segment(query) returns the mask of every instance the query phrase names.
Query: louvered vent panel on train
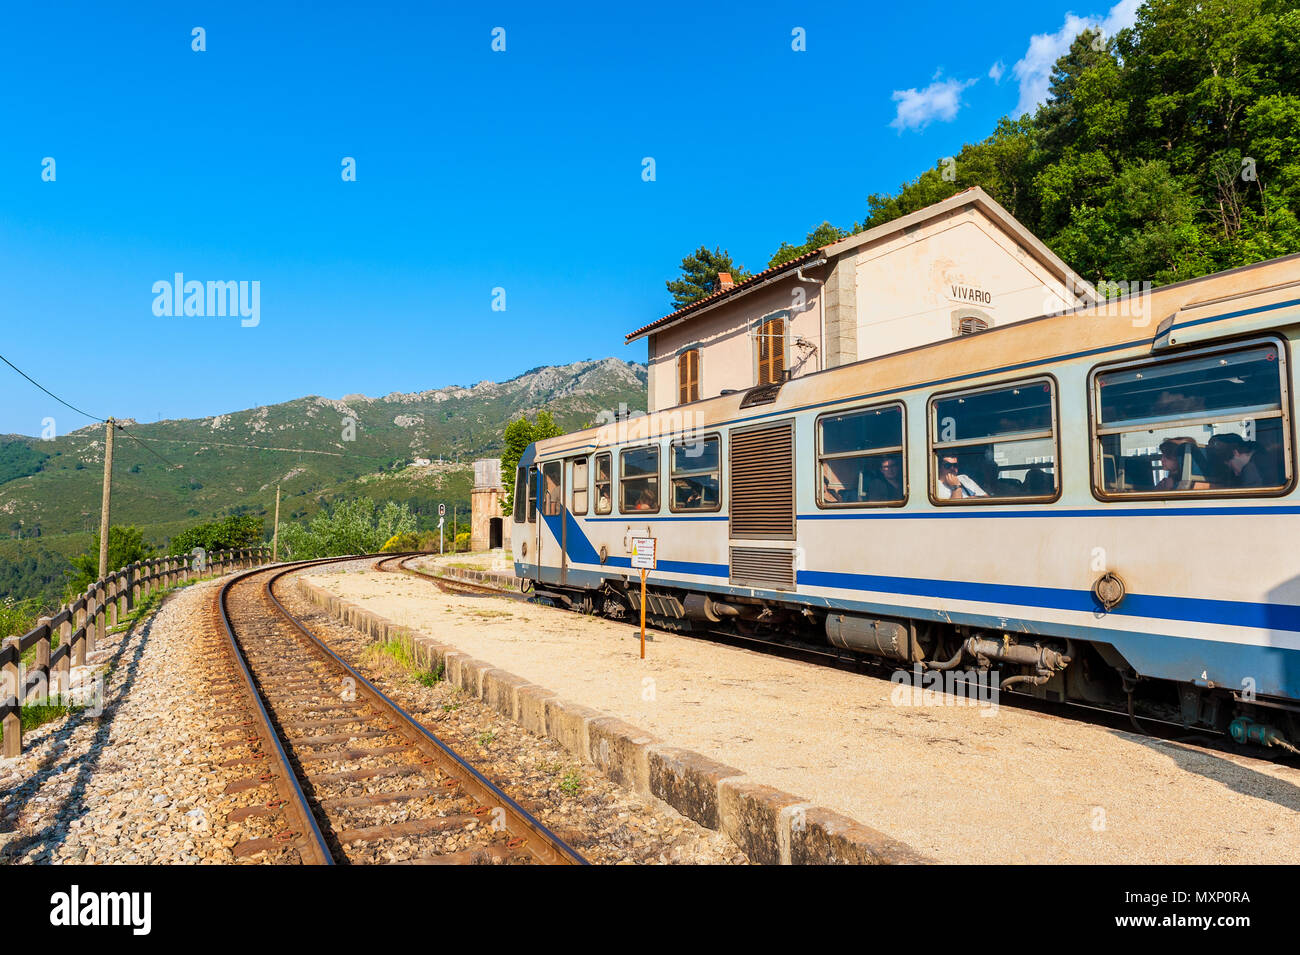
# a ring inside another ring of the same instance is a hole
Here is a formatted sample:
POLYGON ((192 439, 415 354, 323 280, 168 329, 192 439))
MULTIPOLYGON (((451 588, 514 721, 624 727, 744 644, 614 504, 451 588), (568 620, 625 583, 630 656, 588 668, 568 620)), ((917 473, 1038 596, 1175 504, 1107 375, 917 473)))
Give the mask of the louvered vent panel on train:
POLYGON ((730 534, 732 538, 760 538, 793 539, 795 530, 793 455, 793 425, 787 424, 735 432, 730 435, 730 534))
POLYGON ((730 552, 730 583, 735 584, 761 586, 793 590, 796 583, 793 551, 770 548, 746 547, 731 547, 730 552))

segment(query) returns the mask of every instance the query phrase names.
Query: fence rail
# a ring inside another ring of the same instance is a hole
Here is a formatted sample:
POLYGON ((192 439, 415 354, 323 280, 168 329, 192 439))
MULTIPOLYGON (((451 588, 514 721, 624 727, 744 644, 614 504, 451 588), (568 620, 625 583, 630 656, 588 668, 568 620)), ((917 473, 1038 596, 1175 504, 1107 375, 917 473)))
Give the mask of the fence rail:
POLYGON ((86 591, 51 617, 41 617, 36 627, 24 635, 5 638, 0 648, 0 724, 3 728, 3 758, 12 758, 22 751, 21 709, 24 703, 48 697, 63 698, 70 689, 70 667, 85 665, 87 654, 95 650, 97 642, 142 600, 159 590, 208 574, 218 575, 268 562, 270 555, 269 546, 216 552, 201 561, 193 556, 166 556, 133 563, 91 584, 86 591), (35 653, 29 668, 21 667, 22 656, 35 647, 35 653), (51 649, 56 634, 58 647, 51 649))

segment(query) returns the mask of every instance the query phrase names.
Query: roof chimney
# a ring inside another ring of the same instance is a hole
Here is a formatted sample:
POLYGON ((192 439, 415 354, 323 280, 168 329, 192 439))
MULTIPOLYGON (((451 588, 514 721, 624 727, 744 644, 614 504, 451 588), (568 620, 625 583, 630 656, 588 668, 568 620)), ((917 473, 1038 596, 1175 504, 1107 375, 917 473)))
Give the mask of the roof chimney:
POLYGON ((717 274, 718 292, 725 292, 735 287, 735 283, 730 272, 720 272, 717 274))

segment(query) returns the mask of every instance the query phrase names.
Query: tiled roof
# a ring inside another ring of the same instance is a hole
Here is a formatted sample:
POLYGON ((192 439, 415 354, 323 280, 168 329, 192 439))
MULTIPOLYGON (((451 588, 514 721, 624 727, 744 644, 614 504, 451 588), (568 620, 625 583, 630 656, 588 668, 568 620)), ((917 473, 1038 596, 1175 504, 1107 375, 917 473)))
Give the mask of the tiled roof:
POLYGON ((827 245, 806 253, 794 259, 763 271, 729 288, 722 289, 677 310, 626 335, 624 340, 629 342, 648 332, 670 323, 685 315, 728 297, 740 294, 784 271, 791 271, 817 257, 827 245))

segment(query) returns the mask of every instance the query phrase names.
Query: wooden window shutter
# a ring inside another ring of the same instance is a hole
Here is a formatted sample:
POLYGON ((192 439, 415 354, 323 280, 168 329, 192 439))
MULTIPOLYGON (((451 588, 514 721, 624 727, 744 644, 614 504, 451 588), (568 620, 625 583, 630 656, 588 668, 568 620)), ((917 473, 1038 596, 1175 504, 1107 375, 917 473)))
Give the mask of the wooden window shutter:
POLYGON ((784 319, 778 318, 769 321, 760 326, 758 337, 758 385, 775 383, 783 379, 785 348, 784 319))
POLYGON ((700 396, 700 377, 699 373, 700 361, 699 349, 692 349, 680 354, 678 364, 679 386, 679 404, 698 400, 700 396))

